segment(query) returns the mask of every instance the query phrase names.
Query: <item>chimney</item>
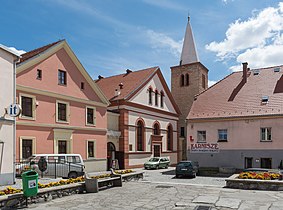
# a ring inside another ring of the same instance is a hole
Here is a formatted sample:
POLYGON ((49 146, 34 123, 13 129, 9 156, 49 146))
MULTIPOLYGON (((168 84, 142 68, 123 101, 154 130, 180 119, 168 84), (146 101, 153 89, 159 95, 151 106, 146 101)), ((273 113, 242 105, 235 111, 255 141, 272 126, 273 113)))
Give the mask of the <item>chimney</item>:
POLYGON ((126 74, 128 74, 132 72, 130 69, 127 69, 126 72, 126 74))
POLYGON ((99 80, 105 78, 103 76, 99 75, 98 78, 99 80))
POLYGON ((115 90, 115 97, 120 95, 121 94, 120 90, 116 89, 115 90))
POLYGON ((248 67, 247 69, 248 63, 246 62, 241 64, 243 65, 243 80, 245 84, 247 81, 247 75, 248 67))
POLYGON ((119 85, 120 89, 123 89, 123 83, 120 83, 119 85))

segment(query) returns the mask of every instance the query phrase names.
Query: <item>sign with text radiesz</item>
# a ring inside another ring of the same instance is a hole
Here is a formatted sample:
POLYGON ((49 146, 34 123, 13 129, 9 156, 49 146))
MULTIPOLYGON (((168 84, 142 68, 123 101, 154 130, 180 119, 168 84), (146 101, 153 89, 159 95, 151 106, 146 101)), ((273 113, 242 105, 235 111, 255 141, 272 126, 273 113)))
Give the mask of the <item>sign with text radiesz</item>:
POLYGON ((20 105, 18 104, 11 104, 7 109, 8 115, 12 117, 16 117, 20 115, 22 110, 20 105))
POLYGON ((217 143, 193 143, 195 144, 191 144, 191 153, 219 153, 219 144, 217 143))

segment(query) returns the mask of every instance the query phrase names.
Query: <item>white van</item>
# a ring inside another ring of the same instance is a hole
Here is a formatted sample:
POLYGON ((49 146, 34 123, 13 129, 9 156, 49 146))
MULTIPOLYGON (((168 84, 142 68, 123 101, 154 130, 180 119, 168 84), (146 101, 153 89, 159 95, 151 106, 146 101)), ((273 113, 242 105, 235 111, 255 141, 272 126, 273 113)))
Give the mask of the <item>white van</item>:
POLYGON ((84 167, 85 169, 84 163, 80 154, 33 154, 29 159, 31 168, 32 168, 41 176, 42 172, 44 176, 53 176, 67 178, 76 178, 76 177, 84 175, 84 167), (40 159, 44 159, 46 161, 45 168, 47 170, 41 171, 40 172, 40 167, 38 163, 41 162, 40 159))

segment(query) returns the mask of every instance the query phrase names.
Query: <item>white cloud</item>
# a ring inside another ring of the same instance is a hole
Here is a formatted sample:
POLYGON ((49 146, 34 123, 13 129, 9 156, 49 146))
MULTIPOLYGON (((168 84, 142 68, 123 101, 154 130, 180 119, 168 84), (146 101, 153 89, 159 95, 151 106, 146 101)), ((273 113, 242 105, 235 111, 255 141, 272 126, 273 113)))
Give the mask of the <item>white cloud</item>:
POLYGON ((235 1, 233 0, 222 0, 223 3, 226 4, 229 2, 235 1))
POLYGON ((18 50, 14 47, 7 47, 14 52, 19 55, 21 55, 27 52, 23 50, 18 50))
MULTIPOLYGON (((283 2, 280 2, 277 7, 269 7, 257 12, 253 11, 252 17, 247 20, 241 20, 239 19, 229 25, 229 27, 226 33, 226 38, 222 41, 218 42, 214 41, 207 45, 206 44, 206 49, 216 53, 218 58, 223 61, 227 59, 235 59, 239 62, 244 62, 246 61, 250 63, 252 67, 261 67, 282 64, 280 61, 283 55, 283 2)), ((229 68, 232 70, 238 69, 238 65, 229 68)))
POLYGON ((149 38, 153 48, 158 48, 156 49, 163 48, 169 48, 170 52, 177 57, 180 57, 181 52, 182 48, 183 40, 177 41, 176 41, 170 37, 162 33, 153 32, 155 31, 149 29, 146 33, 147 33, 148 38, 149 38))
POLYGON ((208 80, 208 87, 209 87, 217 83, 217 81, 208 80))

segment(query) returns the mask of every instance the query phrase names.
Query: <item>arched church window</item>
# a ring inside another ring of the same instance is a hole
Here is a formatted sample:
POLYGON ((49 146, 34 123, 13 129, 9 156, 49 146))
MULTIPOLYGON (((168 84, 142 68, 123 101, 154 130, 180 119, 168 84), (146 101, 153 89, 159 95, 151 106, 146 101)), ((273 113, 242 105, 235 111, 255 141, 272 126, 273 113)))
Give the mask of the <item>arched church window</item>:
POLYGON ((164 106, 164 93, 165 92, 161 91, 160 96, 160 105, 162 109, 164 106))
POLYGON ((186 74, 186 86, 189 86, 189 74, 186 74))
POLYGON ((155 106, 158 106, 158 90, 155 90, 155 106))
POLYGON ((152 105, 152 93, 153 91, 151 87, 148 89, 149 99, 149 105, 152 105))
POLYGON ((137 151, 144 151, 144 125, 142 121, 143 120, 139 120, 137 123, 136 131, 137 145, 137 151))
POLYGON ((184 86, 184 75, 182 73, 180 80, 180 86, 184 86))

